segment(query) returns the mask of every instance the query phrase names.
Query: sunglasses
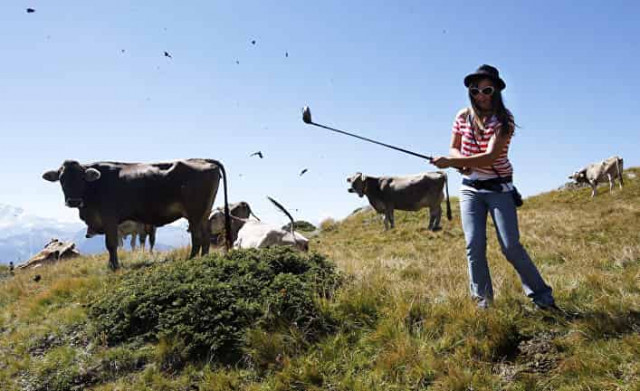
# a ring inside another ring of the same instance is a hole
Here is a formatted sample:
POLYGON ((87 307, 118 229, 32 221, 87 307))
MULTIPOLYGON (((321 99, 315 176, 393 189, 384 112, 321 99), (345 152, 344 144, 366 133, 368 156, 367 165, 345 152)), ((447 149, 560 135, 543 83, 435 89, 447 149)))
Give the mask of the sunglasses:
POLYGON ((476 96, 481 93, 486 96, 490 96, 495 92, 495 88, 492 86, 488 86, 481 89, 474 87, 469 88, 470 94, 475 97, 476 96))

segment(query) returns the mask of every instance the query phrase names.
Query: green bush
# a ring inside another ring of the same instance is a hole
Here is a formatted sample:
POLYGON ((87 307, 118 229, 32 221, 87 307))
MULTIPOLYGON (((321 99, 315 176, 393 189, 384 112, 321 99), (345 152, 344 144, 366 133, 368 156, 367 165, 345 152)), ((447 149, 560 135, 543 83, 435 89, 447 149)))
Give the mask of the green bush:
MULTIPOLYGON (((301 232, 312 232, 316 230, 317 228, 312 223, 302 220, 298 220, 294 222, 294 230, 301 232)), ((290 230, 291 224, 290 222, 282 227, 283 230, 288 231, 290 230)))
POLYGON ((95 324, 98 334, 110 344, 135 341, 173 341, 171 355, 189 360, 205 358, 220 362, 236 362, 241 356, 247 328, 259 326, 268 329, 296 326, 305 330, 307 336, 316 336, 329 331, 331 322, 319 308, 314 298, 318 295, 326 297, 331 295, 339 281, 334 265, 318 254, 302 254, 289 248, 273 248, 260 250, 234 250, 225 255, 213 255, 189 261, 177 261, 127 273, 109 293, 92 304, 90 310, 90 317, 95 324), (182 352, 174 351, 177 346, 182 352))

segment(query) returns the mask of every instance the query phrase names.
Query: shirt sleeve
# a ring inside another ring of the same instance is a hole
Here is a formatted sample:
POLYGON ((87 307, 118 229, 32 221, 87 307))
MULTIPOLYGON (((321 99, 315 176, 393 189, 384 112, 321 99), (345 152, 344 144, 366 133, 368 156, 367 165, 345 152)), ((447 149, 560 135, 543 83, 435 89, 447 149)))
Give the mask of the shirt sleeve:
POLYGON ((464 121, 462 117, 463 116, 457 115, 453 123, 452 128, 452 133, 458 135, 462 135, 463 133, 461 129, 461 127, 464 121))

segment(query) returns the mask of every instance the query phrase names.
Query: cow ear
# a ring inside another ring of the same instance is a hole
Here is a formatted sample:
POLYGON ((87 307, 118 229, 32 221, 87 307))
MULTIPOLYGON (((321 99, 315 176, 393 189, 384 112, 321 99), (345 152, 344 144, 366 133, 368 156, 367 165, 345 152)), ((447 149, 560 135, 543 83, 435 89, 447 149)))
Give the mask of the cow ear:
POLYGON ((57 170, 52 170, 44 173, 42 176, 43 179, 51 182, 55 182, 59 180, 59 171, 57 170))
POLYGON ((84 179, 88 182, 92 182, 97 180, 100 179, 101 175, 100 171, 97 170, 93 168, 89 168, 85 171, 84 175, 84 179))

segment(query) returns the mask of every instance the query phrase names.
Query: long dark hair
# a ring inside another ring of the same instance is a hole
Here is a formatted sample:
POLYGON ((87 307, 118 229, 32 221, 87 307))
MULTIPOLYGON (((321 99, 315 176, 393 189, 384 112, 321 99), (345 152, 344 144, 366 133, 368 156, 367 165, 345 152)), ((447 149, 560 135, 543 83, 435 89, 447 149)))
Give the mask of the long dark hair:
MULTIPOLYGON (((496 136, 512 136, 514 133, 516 125, 512 113, 505 107, 501 92, 501 90, 496 87, 495 83, 491 82, 495 89, 491 97, 492 103, 492 114, 495 114, 501 126, 496 132, 496 136)), ((485 130, 481 119, 482 114, 486 113, 477 105, 469 89, 469 98, 473 112, 473 120, 471 126, 475 129, 485 130)), ((478 87, 478 82, 483 79, 476 79, 470 85, 470 87, 478 87)))

